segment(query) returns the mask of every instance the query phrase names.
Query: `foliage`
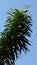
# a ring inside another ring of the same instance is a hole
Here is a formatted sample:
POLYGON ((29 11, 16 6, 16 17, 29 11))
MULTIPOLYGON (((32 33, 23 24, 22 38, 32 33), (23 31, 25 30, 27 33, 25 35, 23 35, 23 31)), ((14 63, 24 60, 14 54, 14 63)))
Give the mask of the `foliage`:
MULTIPOLYGON (((28 46, 29 44, 30 46, 30 43, 27 37, 30 37, 32 35, 29 33, 33 32, 31 31, 32 21, 31 16, 26 12, 28 12, 27 8, 26 10, 19 10, 17 9, 13 10, 11 9, 8 13, 9 15, 6 20, 6 23, 5 28, 1 35, 0 42, 0 63, 6 63, 9 65, 13 64, 14 65, 15 61, 19 56, 19 53, 20 55, 23 49, 24 52, 29 51, 28 46)), ((0 64, 0 65, 1 65, 2 64, 0 64)), ((5 64, 3 64, 3 65, 4 65, 5 64)))

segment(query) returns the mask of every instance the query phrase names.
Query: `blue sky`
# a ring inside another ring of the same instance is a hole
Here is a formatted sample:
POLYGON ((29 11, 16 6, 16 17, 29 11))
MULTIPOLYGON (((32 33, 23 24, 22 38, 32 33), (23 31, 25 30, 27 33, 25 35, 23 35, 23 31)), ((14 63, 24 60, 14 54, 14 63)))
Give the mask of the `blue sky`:
POLYGON ((27 5, 31 6, 29 11, 31 15, 33 20, 32 21, 33 26, 32 27, 32 34, 30 35, 32 35, 30 39, 31 41, 32 46, 30 48, 29 46, 30 52, 27 52, 26 56, 22 51, 22 53, 20 57, 16 62, 15 65, 18 65, 16 64, 21 65, 37 65, 37 0, 0 0, 0 32, 3 31, 5 22, 5 20, 7 16, 6 12, 10 9, 8 8, 16 8, 21 9, 25 6, 24 5, 28 4, 27 5))

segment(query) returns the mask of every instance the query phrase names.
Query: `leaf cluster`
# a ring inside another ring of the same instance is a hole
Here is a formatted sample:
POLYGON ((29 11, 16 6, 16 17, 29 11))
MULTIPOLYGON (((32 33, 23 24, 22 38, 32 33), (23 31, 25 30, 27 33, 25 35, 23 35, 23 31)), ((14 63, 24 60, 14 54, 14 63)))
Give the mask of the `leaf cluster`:
POLYGON ((29 44, 30 46, 30 43, 27 37, 31 37, 31 34, 29 33, 33 32, 31 30, 32 23, 32 19, 30 15, 26 13, 29 11, 27 10, 20 10, 17 9, 13 10, 15 11, 11 10, 8 12, 9 16, 7 17, 6 22, 5 28, 1 35, 0 42, 0 64, 1 62, 6 63, 10 65, 13 64, 14 65, 15 61, 19 56, 19 53, 20 55, 23 49, 24 52, 29 51, 28 46, 29 44))

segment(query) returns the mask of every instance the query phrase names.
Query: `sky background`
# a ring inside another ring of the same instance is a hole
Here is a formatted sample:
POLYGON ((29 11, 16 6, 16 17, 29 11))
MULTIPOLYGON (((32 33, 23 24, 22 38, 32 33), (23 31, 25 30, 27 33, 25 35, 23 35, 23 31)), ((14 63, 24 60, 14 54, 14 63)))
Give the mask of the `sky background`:
POLYGON ((26 56, 22 51, 22 53, 19 59, 17 61, 16 59, 15 65, 37 65, 37 0, 0 0, 0 32, 4 30, 5 18, 6 20, 7 14, 6 13, 8 12, 9 8, 13 8, 22 9, 26 4, 32 7, 29 8, 30 15, 32 16, 32 22, 33 26, 32 27, 32 31, 31 35, 32 35, 30 39, 32 46, 29 47, 30 51, 31 52, 27 52, 26 56))

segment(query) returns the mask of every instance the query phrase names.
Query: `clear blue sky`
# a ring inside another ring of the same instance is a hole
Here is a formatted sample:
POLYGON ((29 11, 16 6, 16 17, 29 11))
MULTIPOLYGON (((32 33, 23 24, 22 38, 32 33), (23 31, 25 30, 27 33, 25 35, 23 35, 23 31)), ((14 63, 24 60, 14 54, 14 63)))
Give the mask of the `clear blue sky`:
POLYGON ((30 51, 29 53, 28 51, 26 56, 22 51, 22 53, 20 57, 16 62, 15 65, 37 65, 37 0, 0 0, 0 31, 3 31, 4 27, 3 25, 5 24, 5 20, 7 16, 6 12, 7 12, 9 8, 16 8, 20 9, 24 7, 25 4, 32 6, 30 8, 30 13, 32 17, 33 21, 32 20, 33 25, 32 30, 33 31, 32 34, 31 38, 30 38, 32 46, 28 48, 30 49, 30 51))

